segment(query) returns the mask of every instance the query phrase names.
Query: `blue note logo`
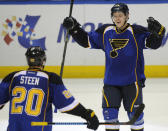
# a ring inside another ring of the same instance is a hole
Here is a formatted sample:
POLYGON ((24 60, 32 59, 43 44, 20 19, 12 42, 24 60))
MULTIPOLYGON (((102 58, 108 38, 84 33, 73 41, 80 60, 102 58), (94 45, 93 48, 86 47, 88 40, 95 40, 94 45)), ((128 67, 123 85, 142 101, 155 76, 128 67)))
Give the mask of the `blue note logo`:
POLYGON ((8 45, 9 45, 14 41, 18 41, 18 42, 21 46, 25 48, 29 48, 31 46, 39 46, 45 50, 46 50, 45 43, 45 41, 46 37, 38 38, 37 40, 35 32, 35 27, 37 23, 39 20, 40 16, 34 16, 26 15, 26 16, 23 21, 23 19, 19 17, 13 16, 9 19, 9 18, 6 19, 3 24, 3 29, 1 33, 1 35, 3 38, 4 42, 8 45))

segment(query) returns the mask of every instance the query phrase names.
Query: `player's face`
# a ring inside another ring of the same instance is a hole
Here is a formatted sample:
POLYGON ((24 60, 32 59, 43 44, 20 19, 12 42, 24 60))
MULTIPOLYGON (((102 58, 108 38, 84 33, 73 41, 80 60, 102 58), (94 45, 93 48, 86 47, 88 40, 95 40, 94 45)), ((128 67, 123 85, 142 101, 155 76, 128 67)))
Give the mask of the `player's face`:
POLYGON ((117 12, 113 13, 113 15, 112 19, 115 24, 116 24, 117 28, 123 28, 126 23, 124 22, 128 20, 128 13, 126 16, 123 12, 119 11, 121 12, 117 12))

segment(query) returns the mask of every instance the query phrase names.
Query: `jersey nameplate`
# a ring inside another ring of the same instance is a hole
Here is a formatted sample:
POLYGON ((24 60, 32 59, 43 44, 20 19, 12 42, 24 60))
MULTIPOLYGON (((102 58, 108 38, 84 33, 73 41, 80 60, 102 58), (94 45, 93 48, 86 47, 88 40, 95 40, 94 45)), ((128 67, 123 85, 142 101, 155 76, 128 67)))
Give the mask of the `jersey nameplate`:
POLYGON ((40 78, 36 77, 35 77, 21 76, 20 83, 21 84, 35 85, 39 85, 39 82, 40 78))

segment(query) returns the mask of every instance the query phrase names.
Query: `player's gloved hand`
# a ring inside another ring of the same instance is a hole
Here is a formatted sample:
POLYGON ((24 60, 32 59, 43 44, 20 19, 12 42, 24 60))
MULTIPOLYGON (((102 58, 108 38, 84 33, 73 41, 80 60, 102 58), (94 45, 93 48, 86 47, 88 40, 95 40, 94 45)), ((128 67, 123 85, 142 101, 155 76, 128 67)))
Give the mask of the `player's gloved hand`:
POLYGON ((152 17, 150 17, 147 19, 148 27, 148 31, 152 33, 152 34, 156 34, 160 35, 164 34, 162 33, 165 32, 165 27, 164 27, 156 20, 152 17))
POLYGON ((75 27, 80 25, 76 20, 75 18, 71 17, 66 17, 63 22, 63 25, 67 30, 71 30, 75 28, 75 27))
POLYGON ((97 129, 99 125, 99 121, 93 110, 89 109, 88 108, 84 117, 85 120, 86 118, 86 120, 88 124, 87 123, 87 128, 95 130, 97 129))

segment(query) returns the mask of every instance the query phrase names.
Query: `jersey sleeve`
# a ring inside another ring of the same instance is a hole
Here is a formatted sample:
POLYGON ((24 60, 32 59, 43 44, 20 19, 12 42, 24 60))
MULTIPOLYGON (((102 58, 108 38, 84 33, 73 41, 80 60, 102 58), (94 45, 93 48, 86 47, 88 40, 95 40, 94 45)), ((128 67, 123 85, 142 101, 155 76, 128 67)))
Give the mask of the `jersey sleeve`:
POLYGON ((13 77, 16 72, 12 72, 14 73, 11 73, 4 78, 0 84, 0 105, 2 105, 9 101, 10 95, 9 97, 10 93, 10 86, 12 83, 13 77))
POLYGON ((100 49, 104 50, 103 41, 103 35, 94 31, 92 32, 91 32, 87 35, 89 35, 89 47, 92 49, 100 49))
POLYGON ((104 32, 105 28, 108 28, 106 27, 113 25, 111 24, 105 24, 103 25, 96 30, 89 33, 88 34, 89 38, 89 42, 90 48, 96 49, 100 49, 104 50, 105 46, 104 48, 104 32))
POLYGON ((53 102, 56 108, 58 108, 61 112, 65 112, 71 110, 77 106, 79 104, 72 95, 68 89, 65 89, 67 88, 63 85, 57 85, 57 87, 53 89, 54 97, 53 102))
POLYGON ((70 92, 65 86, 62 81, 62 80, 59 76, 55 75, 52 76, 52 81, 50 77, 50 85, 49 85, 51 89, 52 103, 54 104, 55 108, 60 110, 61 112, 65 112, 71 110, 77 106, 79 104, 77 100, 75 100, 75 99, 70 92))
POLYGON ((150 34, 147 29, 147 28, 144 27, 139 25, 134 24, 133 26, 132 24, 132 26, 136 40, 139 48, 143 49, 147 49, 149 47, 146 47, 146 40, 150 34))

